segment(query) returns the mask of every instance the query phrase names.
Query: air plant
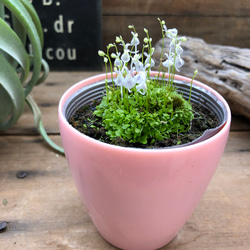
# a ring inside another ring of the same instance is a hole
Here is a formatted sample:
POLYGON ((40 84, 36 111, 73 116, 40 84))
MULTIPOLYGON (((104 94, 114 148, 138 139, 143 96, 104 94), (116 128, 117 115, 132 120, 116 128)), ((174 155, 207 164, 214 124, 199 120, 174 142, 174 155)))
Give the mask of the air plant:
POLYGON ((42 57, 43 39, 43 30, 38 16, 36 11, 32 5, 28 0, 0 0, 0 130, 5 130, 10 128, 18 121, 24 110, 26 101, 33 113, 35 124, 40 134, 51 147, 60 153, 64 153, 63 149, 55 144, 48 136, 43 126, 40 109, 30 94, 34 86, 44 81, 49 73, 49 67, 45 60, 42 57), (28 42, 32 49, 32 55, 26 50, 28 42))

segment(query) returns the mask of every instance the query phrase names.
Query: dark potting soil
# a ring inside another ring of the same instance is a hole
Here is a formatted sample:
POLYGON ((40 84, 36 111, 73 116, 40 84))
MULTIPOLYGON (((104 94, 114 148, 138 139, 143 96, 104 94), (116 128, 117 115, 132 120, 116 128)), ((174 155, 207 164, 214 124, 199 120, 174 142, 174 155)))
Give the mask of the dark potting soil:
POLYGON ((127 147, 146 148, 160 148, 173 146, 185 144, 191 142, 201 136, 205 130, 214 128, 218 126, 218 120, 217 116, 207 109, 200 105, 192 103, 192 105, 194 112, 194 118, 191 124, 191 128, 187 131, 185 133, 173 134, 170 137, 160 141, 156 141, 152 144, 148 145, 146 144, 130 143, 118 137, 112 140, 106 135, 105 128, 103 127, 101 118, 97 117, 92 113, 96 110, 96 106, 100 103, 94 101, 89 105, 84 106, 76 111, 69 120, 69 122, 74 128, 88 136, 100 141, 111 144, 116 145, 127 147))

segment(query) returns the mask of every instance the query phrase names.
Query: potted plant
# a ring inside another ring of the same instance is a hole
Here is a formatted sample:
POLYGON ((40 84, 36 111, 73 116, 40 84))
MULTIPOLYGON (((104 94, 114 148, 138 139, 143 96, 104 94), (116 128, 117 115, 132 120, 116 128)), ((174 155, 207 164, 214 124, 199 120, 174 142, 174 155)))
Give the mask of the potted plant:
POLYGON ((42 136, 50 146, 61 153, 63 153, 63 149, 57 146, 48 136, 44 128, 41 117, 41 111, 30 94, 34 86, 44 81, 48 75, 49 67, 45 60, 42 59, 43 36, 43 32, 39 18, 31 3, 27 0, 0 0, 0 64, 1 68, 0 79, 0 130, 5 130, 11 128, 18 120, 24 111, 25 103, 26 101, 34 115, 35 125, 42 136), (33 53, 29 54, 26 48, 27 46, 27 42, 28 40, 33 53))
POLYGON ((164 21, 159 20, 162 30, 163 38, 170 38, 170 51, 166 58, 162 57, 162 65, 159 72, 150 71, 153 64, 152 55, 154 51, 147 29, 142 52, 138 52, 139 38, 133 26, 128 26, 133 29, 131 42, 126 44, 120 36, 116 38, 116 44, 107 45, 107 54, 100 50, 99 55, 103 56, 105 63, 111 62, 111 73, 98 75, 81 81, 73 86, 64 93, 59 104, 59 122, 62 140, 69 166, 71 170, 75 184, 93 222, 102 236, 113 245, 123 249, 157 249, 172 240, 190 216, 204 193, 213 175, 225 148, 230 128, 231 116, 229 107, 223 97, 205 84, 175 74, 175 70, 179 70, 183 64, 181 43, 185 41, 186 37, 177 37, 177 29, 167 29, 164 21), (202 119, 201 115, 195 116, 194 104, 201 106, 214 113, 218 123, 215 128, 208 129, 200 136, 193 141, 183 143, 180 135, 187 132, 196 119, 202 119), (102 135, 97 139, 80 132, 76 129, 80 115, 76 112, 83 106, 90 106, 94 111, 81 126, 86 133, 93 130, 102 135), (172 147, 165 143, 162 148, 156 142, 163 142, 172 137, 176 138, 172 147), (117 43, 121 45, 123 49, 122 54, 117 48, 117 43), (103 127, 97 127, 99 118, 103 127), (110 58, 114 59, 114 72, 110 58), (128 147, 122 145, 128 140, 128 147), (111 48, 116 49, 110 55, 111 48), (114 145, 121 142, 122 146, 114 145), (102 136, 104 129, 106 136, 102 136))

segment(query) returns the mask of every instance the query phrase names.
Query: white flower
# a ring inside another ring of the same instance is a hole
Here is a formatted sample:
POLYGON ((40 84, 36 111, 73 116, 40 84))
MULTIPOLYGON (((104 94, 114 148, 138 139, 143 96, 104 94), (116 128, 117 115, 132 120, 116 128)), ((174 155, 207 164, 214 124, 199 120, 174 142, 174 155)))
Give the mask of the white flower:
POLYGON ((138 34, 133 32, 131 32, 133 36, 133 37, 130 44, 133 46, 136 46, 140 44, 140 42, 138 38, 138 34))
POLYGON ((128 72, 128 73, 125 78, 123 85, 123 86, 129 90, 129 91, 135 86, 136 82, 134 80, 133 76, 131 75, 132 74, 128 72))
POLYGON ((176 47, 176 42, 175 38, 173 38, 169 46, 170 46, 170 53, 174 52, 176 47))
POLYGON ((172 67, 174 63, 174 59, 171 55, 170 57, 167 53, 164 54, 167 56, 167 60, 162 63, 163 66, 168 68, 169 70, 171 66, 172 67))
POLYGON ((134 63, 136 71, 137 72, 143 71, 144 70, 144 66, 142 62, 140 61, 134 63))
POLYGON ((168 30, 166 25, 164 23, 163 27, 163 31, 164 30, 166 34, 168 30))
POLYGON ((155 65, 155 63, 152 57, 152 56, 154 52, 154 48, 152 48, 152 51, 150 56, 147 52, 144 52, 145 57, 146 55, 145 66, 146 68, 149 67, 154 67, 155 65), (147 64, 149 66, 146 67, 147 64))
POLYGON ((146 75, 145 71, 141 71, 137 73, 134 77, 136 83, 140 85, 141 84, 145 83, 146 81, 146 75))
POLYGON ((114 62, 114 65, 117 67, 121 67, 122 65, 121 61, 119 57, 117 57, 114 62))
POLYGON ((179 54, 176 58, 175 63, 175 69, 178 71, 180 71, 180 69, 178 69, 184 65, 184 61, 180 56, 179 54))
POLYGON ((139 54, 135 54, 132 58, 132 64, 136 64, 136 63, 140 62, 141 55, 139 54))
POLYGON ((181 46, 179 45, 181 44, 177 44, 175 50, 175 51, 178 56, 182 54, 183 52, 183 50, 181 46))
POLYGON ((131 32, 133 36, 132 41, 131 39, 130 47, 131 45, 133 49, 134 46, 134 51, 131 51, 131 53, 138 53, 139 51, 138 52, 137 47, 140 43, 139 39, 138 38, 138 34, 133 32, 131 32))
POLYGON ((116 56, 115 54, 115 57, 114 66, 119 67, 123 66, 122 65, 122 63, 120 57, 120 51, 119 54, 118 52, 116 56))
POLYGON ((135 82, 139 85, 136 86, 137 91, 142 94, 144 95, 145 94, 147 89, 146 80, 146 73, 143 71, 139 72, 134 78, 135 78, 135 82))
POLYGON ((129 62, 130 59, 129 50, 125 49, 124 52, 121 57, 121 60, 125 63, 129 62))
POLYGON ((141 69, 142 66, 143 68, 143 65, 140 61, 140 59, 141 55, 139 54, 135 54, 132 58, 131 66, 131 70, 135 70, 134 69, 137 71, 140 71, 141 69), (135 65, 135 67, 132 66, 135 65))
POLYGON ((175 28, 171 29, 168 29, 167 32, 167 36, 172 39, 177 37, 178 32, 179 31, 175 28))
POLYGON ((115 80, 115 84, 118 86, 123 86, 124 84, 124 80, 125 80, 122 74, 118 74, 118 75, 115 80))
POLYGON ((146 68, 151 67, 154 67, 155 66, 155 62, 152 57, 150 62, 150 58, 148 58, 150 57, 146 58, 145 62, 145 66, 146 68), (146 66, 147 64, 147 67, 146 66))

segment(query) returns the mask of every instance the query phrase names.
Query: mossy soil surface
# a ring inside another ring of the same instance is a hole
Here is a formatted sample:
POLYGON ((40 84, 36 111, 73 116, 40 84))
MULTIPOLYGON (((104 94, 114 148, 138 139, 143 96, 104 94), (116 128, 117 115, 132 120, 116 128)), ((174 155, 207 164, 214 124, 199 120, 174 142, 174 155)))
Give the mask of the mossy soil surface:
POLYGON ((214 128, 218 126, 218 120, 216 116, 207 109, 200 105, 192 103, 192 105, 194 112, 194 118, 191 123, 191 126, 189 130, 183 133, 176 134, 172 134, 170 137, 160 141, 156 141, 152 144, 148 145, 149 144, 130 143, 125 141, 121 138, 114 138, 112 141, 107 135, 101 119, 92 113, 96 110, 96 106, 99 104, 97 101, 93 101, 90 105, 84 106, 76 111, 69 120, 69 123, 76 129, 82 133, 91 137, 97 140, 107 143, 126 147, 149 148, 159 148, 168 147, 185 144, 191 142, 201 136, 205 130, 214 128))

